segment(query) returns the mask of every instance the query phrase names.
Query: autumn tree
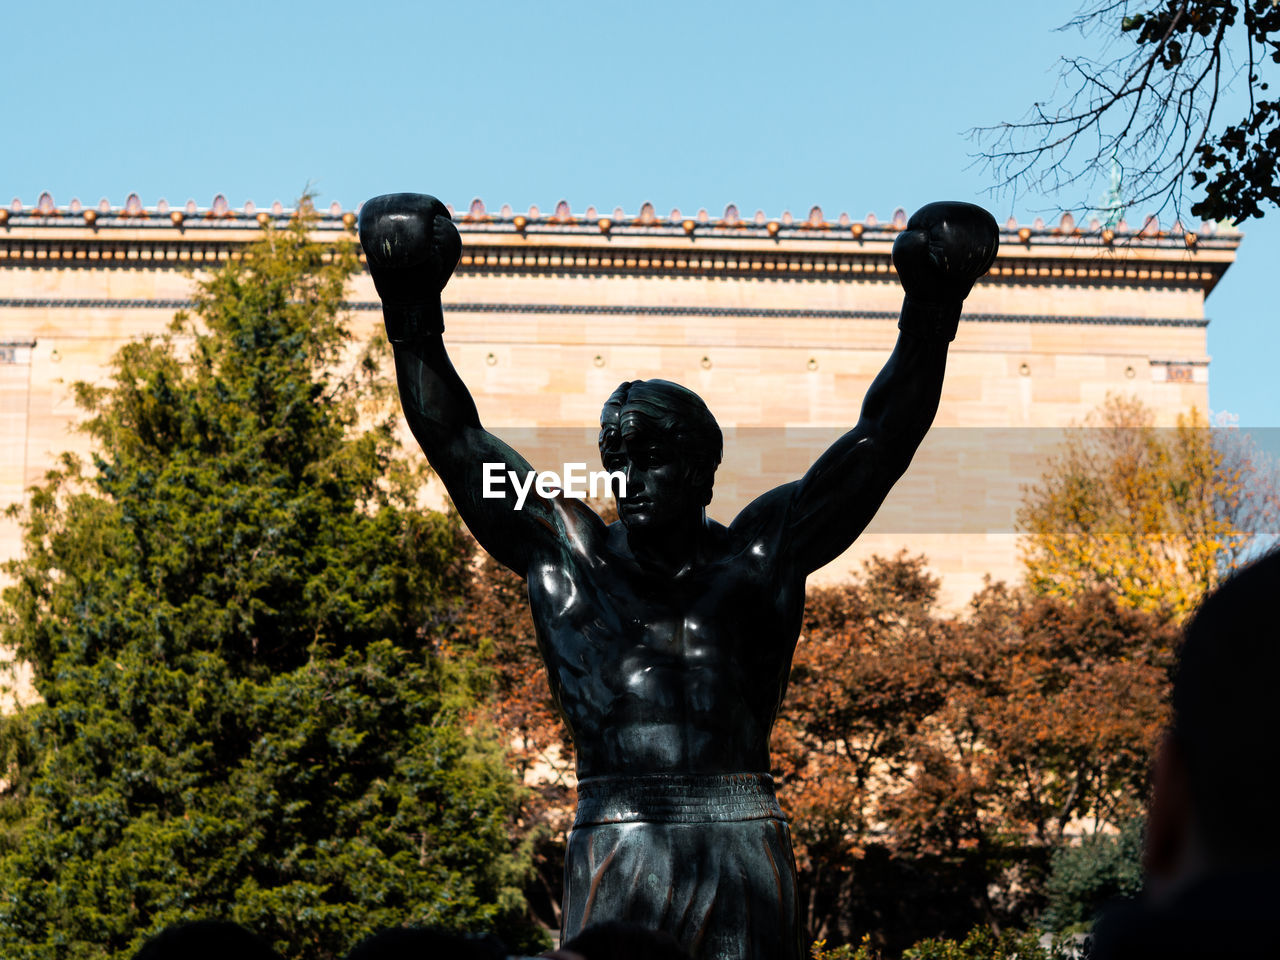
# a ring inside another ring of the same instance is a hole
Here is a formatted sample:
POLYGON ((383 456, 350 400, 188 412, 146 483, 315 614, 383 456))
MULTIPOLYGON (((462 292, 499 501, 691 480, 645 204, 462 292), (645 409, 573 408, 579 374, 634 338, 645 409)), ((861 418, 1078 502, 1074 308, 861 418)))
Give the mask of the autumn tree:
POLYGON ((1280 203, 1280 103, 1271 90, 1280 58, 1280 6, 1269 0, 1090 0, 1064 28, 1078 30, 1095 54, 1063 58, 1057 90, 1050 99, 1033 104, 1026 118, 976 130, 983 156, 1004 187, 1058 197, 1069 190, 1065 206, 1091 207, 1087 192, 1116 168, 1121 172, 1120 188, 1126 205, 1150 203, 1182 212, 1188 188, 1198 197, 1189 212, 1206 220, 1242 220, 1263 215, 1269 205, 1280 203), (1226 93, 1234 83, 1248 95, 1229 100, 1226 93))
POLYGON ((390 407, 364 408, 379 392, 379 357, 355 353, 342 313, 343 290, 357 263, 352 247, 312 243, 304 213, 287 229, 266 228, 263 238, 199 285, 193 317, 180 316, 169 333, 127 344, 114 358, 110 384, 78 387, 95 453, 88 466, 68 457, 30 494, 21 559, 9 563, 1 641, 33 665, 38 702, 0 721, 0 757, 7 765, 0 801, 0 955, 17 960, 85 960, 129 955, 148 934, 175 921, 202 917, 230 919, 261 933, 290 959, 331 960, 372 929, 407 922, 489 927, 521 936, 528 852, 508 837, 520 795, 499 743, 470 717, 477 681, 465 658, 442 656, 445 633, 468 584, 470 547, 456 518, 417 505, 421 475, 398 456, 390 407))
POLYGON ((939 673, 950 631, 936 613, 938 581, 926 573, 922 558, 874 559, 867 565, 864 578, 846 586, 810 589, 786 697, 771 741, 775 772, 781 786, 780 797, 790 818, 807 925, 814 939, 842 933, 841 918, 853 917, 867 848, 874 843, 893 848, 896 839, 878 811, 878 800, 907 774, 912 746, 926 720, 944 705, 946 694, 939 673))
POLYGON ((1090 414, 1082 428, 1069 431, 1059 454, 1051 461, 1041 481, 1028 491, 1019 515, 1027 583, 1035 593, 1066 598, 1098 587, 1112 592, 1121 604, 1180 617, 1194 608, 1202 596, 1257 548, 1257 535, 1277 530, 1275 490, 1267 490, 1272 480, 1263 461, 1251 457, 1246 446, 1229 453, 1196 410, 1179 417, 1175 428, 1155 428, 1151 411, 1137 399, 1110 395, 1102 407, 1090 414))
POLYGON ((855 584, 811 590, 788 693, 773 741, 781 799, 792 823, 811 936, 855 939, 870 931, 877 947, 897 951, 924 936, 963 936, 975 924, 1028 926, 1039 908, 1050 855, 1073 833, 1118 827, 1142 808, 1150 751, 1163 721, 1175 629, 1158 616, 1122 607, 1100 590, 1069 599, 1038 597, 994 584, 978 594, 967 617, 951 617, 936 609, 937 581, 926 573, 923 558, 900 557, 873 560, 855 584))

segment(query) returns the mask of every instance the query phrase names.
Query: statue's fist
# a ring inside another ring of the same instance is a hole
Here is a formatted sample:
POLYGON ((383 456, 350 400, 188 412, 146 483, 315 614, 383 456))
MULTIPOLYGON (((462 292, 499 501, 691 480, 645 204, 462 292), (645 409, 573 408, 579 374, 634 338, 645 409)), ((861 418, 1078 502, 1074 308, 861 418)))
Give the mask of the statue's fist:
POLYGON ((974 204, 951 201, 930 203, 914 213, 894 243, 893 260, 907 299, 919 302, 957 304, 967 296, 974 282, 991 268, 997 251, 999 232, 995 219, 988 211, 974 204))
POLYGON ((447 283, 460 258, 462 241, 447 209, 437 198, 420 194, 400 193, 375 197, 364 204, 359 215, 359 236, 376 289, 385 306, 393 306, 426 303, 436 298, 447 283))

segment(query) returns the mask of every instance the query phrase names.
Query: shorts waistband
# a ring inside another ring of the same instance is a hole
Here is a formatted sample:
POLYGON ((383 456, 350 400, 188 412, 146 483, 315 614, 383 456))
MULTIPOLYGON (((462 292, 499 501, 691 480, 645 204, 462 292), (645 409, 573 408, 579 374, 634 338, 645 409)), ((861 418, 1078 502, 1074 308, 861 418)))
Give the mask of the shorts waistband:
POLYGON ((636 822, 681 823, 726 822, 765 819, 786 820, 777 802, 773 778, 768 774, 736 773, 719 775, 660 774, 639 776, 600 776, 579 780, 577 810, 574 827, 636 822))

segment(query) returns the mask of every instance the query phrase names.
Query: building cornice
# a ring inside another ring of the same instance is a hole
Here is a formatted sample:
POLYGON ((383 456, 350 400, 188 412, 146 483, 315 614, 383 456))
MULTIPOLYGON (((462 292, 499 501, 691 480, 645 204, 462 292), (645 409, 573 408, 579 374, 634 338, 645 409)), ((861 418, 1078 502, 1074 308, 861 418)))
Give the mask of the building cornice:
MULTIPOLYGON (((732 206, 714 221, 702 210, 696 217, 658 216, 648 204, 636 216, 597 217, 594 210, 574 216, 563 203, 549 216, 538 212, 489 214, 478 201, 454 219, 465 241, 460 274, 692 276, 770 280, 874 281, 892 278, 892 243, 907 221, 902 209, 886 222, 871 215, 856 223, 844 215, 828 222, 816 206, 807 218, 740 218, 732 206)), ((133 195, 124 207, 57 208, 46 195, 31 209, 17 202, 0 211, 0 267, 117 269, 198 269, 219 266, 267 229, 285 226, 296 214, 276 204, 271 210, 232 209, 220 198, 209 208, 142 207, 133 195)), ((1122 223, 1113 230, 1077 227, 1068 215, 1054 225, 1008 223, 1002 228, 1000 256, 983 283, 1027 285, 1128 285, 1212 289, 1235 258, 1242 234, 1203 225, 1193 232, 1177 224, 1165 231, 1152 219, 1135 232, 1122 223)), ((357 213, 335 205, 316 214, 313 231, 318 240, 353 240, 357 213)))

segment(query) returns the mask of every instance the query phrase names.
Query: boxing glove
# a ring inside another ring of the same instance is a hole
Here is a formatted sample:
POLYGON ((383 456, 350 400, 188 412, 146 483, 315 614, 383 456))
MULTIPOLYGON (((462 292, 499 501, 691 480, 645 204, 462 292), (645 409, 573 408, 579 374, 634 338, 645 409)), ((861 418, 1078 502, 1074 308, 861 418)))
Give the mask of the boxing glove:
POLYGON ((977 279, 989 271, 998 250, 999 229, 991 214, 979 206, 965 202, 950 201, 931 203, 916 211, 894 243, 893 261, 905 293, 900 328, 925 335, 942 337, 949 341, 954 338, 963 301, 977 279))
POLYGON ((461 257, 461 240, 447 209, 438 199, 427 195, 402 193, 378 196, 363 204, 359 218, 359 236, 374 283, 382 303, 389 339, 394 343, 412 340, 424 333, 443 331, 443 318, 439 296, 461 257))

